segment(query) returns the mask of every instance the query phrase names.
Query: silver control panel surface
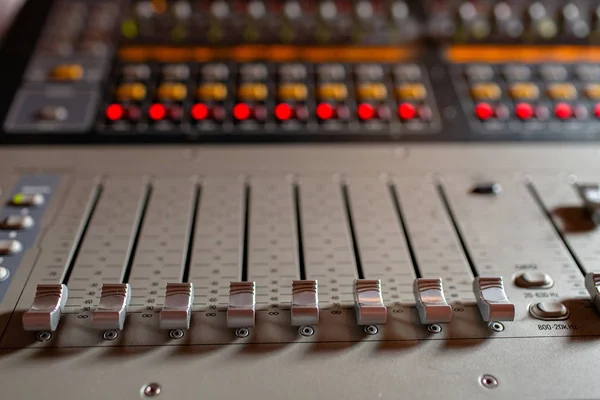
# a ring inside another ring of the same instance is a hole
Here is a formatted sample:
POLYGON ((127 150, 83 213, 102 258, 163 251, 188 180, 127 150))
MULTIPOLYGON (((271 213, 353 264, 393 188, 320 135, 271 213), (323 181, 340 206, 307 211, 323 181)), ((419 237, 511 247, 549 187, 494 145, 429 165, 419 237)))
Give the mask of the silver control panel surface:
POLYGON ((117 398, 202 399, 465 398, 587 399, 600 397, 596 368, 600 353, 600 228, 596 228, 600 158, 600 147, 587 145, 498 145, 332 146, 127 147, 3 148, 0 152, 0 398, 95 399, 117 398))

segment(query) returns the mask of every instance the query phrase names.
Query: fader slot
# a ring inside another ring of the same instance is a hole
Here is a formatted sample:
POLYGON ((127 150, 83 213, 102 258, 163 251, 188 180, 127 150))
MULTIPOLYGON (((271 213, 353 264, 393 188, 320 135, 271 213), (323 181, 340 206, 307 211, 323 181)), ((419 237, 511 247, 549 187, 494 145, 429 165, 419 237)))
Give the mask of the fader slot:
POLYGON ((444 177, 441 184, 454 213, 456 221, 471 256, 474 267, 480 275, 486 277, 490 276, 503 277, 505 289, 509 298, 517 304, 517 315, 524 316, 531 299, 549 300, 553 301, 578 296, 583 286, 583 277, 564 245, 522 181, 512 176, 496 176, 502 188, 502 193, 477 194, 470 191, 478 182, 472 178, 463 176, 444 177), (526 289, 511 283, 518 275, 531 271, 546 274, 551 277, 553 284, 551 288, 538 287, 541 291, 532 292, 533 288, 526 289))
MULTIPOLYGON (((585 273, 597 271, 600 264, 600 250, 597 246, 600 242, 600 230, 597 229, 586 210, 584 205, 572 183, 568 181, 566 176, 534 176, 531 179, 530 187, 535 191, 540 204, 548 214, 573 253, 575 259, 585 273)), ((590 180, 585 182, 595 182, 590 180)))
POLYGON ((341 306, 347 307, 354 305, 353 291, 353 283, 357 276, 357 269, 354 255, 351 235, 346 217, 340 184, 331 178, 303 177, 300 186, 302 194, 301 208, 302 214, 302 226, 305 262, 306 266, 306 279, 319 281, 319 298, 322 308, 341 306))
POLYGON ((67 281, 72 267, 77 258, 77 254, 87 230, 89 222, 93 215, 102 191, 101 186, 92 179, 82 179, 74 181, 65 198, 65 202, 56 220, 52 225, 50 234, 46 235, 44 241, 45 245, 39 256, 23 293, 19 301, 17 308, 21 310, 26 310, 32 305, 36 290, 37 284, 59 284, 67 281))
POLYGON ((131 255, 134 246, 134 242, 143 211, 148 199, 149 185, 141 179, 118 179, 108 180, 103 186, 103 194, 92 218, 71 274, 67 283, 69 288, 70 295, 65 308, 66 313, 76 313, 93 311, 99 303, 102 284, 121 283, 124 277, 131 255))
POLYGON ((470 302, 474 301, 472 286, 473 276, 459 240, 452 226, 452 222, 447 214, 434 186, 425 178, 394 178, 390 190, 395 193, 401 203, 403 219, 422 278, 442 278, 446 297, 449 302, 459 301, 464 302, 470 302))
POLYGON ((152 200, 149 204, 139 238, 136 254, 132 265, 128 283, 130 283, 132 291, 132 297, 128 312, 139 312, 156 310, 163 305, 166 285, 170 283, 182 283, 188 240, 188 233, 195 205, 196 187, 190 179, 170 179, 166 178, 153 182, 152 200))
POLYGON ((409 250, 385 183, 374 177, 369 178, 354 178, 346 185, 348 205, 352 212, 356 244, 356 248, 360 255, 365 279, 380 279, 382 283, 382 291, 385 302, 389 305, 393 303, 414 303, 413 288, 413 283, 416 276, 411 259, 409 250))
POLYGON ((202 206, 197 210, 195 236, 189 268, 189 282, 194 284, 195 292, 194 310, 215 310, 228 307, 229 282, 241 280, 241 271, 243 244, 244 222, 244 185, 239 178, 208 178, 202 181, 202 206))
POLYGON ((248 281, 255 281, 257 290, 256 299, 257 307, 289 308, 291 300, 291 289, 292 281, 299 279, 299 261, 294 214, 293 187, 290 181, 284 177, 273 178, 252 178, 250 182, 252 189, 252 198, 249 222, 248 263, 248 281))

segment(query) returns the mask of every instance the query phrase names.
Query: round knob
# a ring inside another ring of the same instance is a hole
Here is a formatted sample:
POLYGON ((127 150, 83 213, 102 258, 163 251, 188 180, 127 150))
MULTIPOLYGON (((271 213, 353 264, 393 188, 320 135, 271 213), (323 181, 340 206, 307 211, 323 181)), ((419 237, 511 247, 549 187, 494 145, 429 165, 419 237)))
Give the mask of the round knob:
POLYGON ((361 1, 357 3, 356 8, 356 14, 358 18, 363 19, 370 19, 373 15, 373 9, 372 4, 368 1, 361 1))
POLYGON ((466 21, 474 19, 477 15, 477 10, 474 4, 469 2, 467 2, 462 4, 459 8, 458 13, 461 19, 466 21))
POLYGON ((152 4, 150 1, 141 1, 136 4, 135 11, 136 16, 141 19, 149 19, 153 17, 154 12, 152 4))
POLYGON ((533 20, 539 20, 545 17, 546 15, 546 10, 545 6, 541 3, 540 2, 536 2, 532 4, 531 4, 529 8, 528 9, 528 13, 529 17, 533 20))
POLYGON ((302 9, 298 1, 288 0, 284 5, 283 12, 286 17, 291 20, 297 19, 297 18, 301 17, 302 13, 302 9))
POLYGON ((509 4, 508 4, 504 2, 500 2, 494 6, 493 13, 496 20, 501 21, 505 21, 512 17, 512 9, 509 4))
POLYGON ((391 13, 392 17, 396 20, 403 20, 409 17, 410 13, 410 11, 408 5, 403 1, 396 1, 392 4, 391 9, 391 13))
POLYGON ((337 14, 337 8, 334 2, 332 1, 323 1, 320 6, 319 9, 321 16, 324 20, 332 20, 336 18, 337 14))
POLYGON ((212 15, 218 19, 224 19, 228 17, 230 12, 229 6, 226 1, 221 0, 213 3, 211 7, 211 11, 212 15))
POLYGON ((177 2, 173 4, 172 10, 175 17, 180 20, 186 20, 190 18, 192 14, 192 9, 190 4, 186 1, 177 1, 177 2))
POLYGON ((251 2, 250 2, 248 6, 248 14, 254 19, 260 19, 264 17, 265 16, 267 12, 265 4, 261 1, 256 0, 251 2))

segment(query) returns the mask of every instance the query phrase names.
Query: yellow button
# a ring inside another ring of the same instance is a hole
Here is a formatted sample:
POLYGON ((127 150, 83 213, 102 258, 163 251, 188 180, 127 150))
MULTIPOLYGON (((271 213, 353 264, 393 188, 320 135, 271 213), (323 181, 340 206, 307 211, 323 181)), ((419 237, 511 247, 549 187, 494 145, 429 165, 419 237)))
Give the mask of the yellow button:
POLYGON ((585 88, 585 93, 588 98, 596 100, 600 99, 600 84, 595 83, 597 84, 588 84, 585 88))
POLYGON ((64 64, 56 67, 51 71, 50 75, 51 79, 63 81, 78 81, 82 79, 84 74, 84 70, 82 66, 77 64, 64 64))
POLYGON ((158 89, 157 94, 158 99, 165 101, 183 101, 187 96, 187 88, 185 84, 179 83, 165 83, 160 85, 158 89))
POLYGON ((427 96, 427 91, 424 85, 420 83, 407 83, 396 87, 396 95, 398 99, 405 100, 422 100, 427 96))
POLYGON ((331 99, 339 101, 345 100, 348 96, 348 91, 346 85, 342 83, 327 83, 321 85, 318 89, 318 97, 321 99, 331 99))
POLYGON ((509 92, 511 97, 516 100, 536 100, 539 96, 539 90, 538 86, 532 83, 523 82, 521 83, 515 83, 509 88, 509 92))
POLYGON ((574 100, 577 96, 577 90, 573 84, 567 83, 558 83, 549 85, 547 90, 549 97, 555 100, 574 100))
POLYGON ((480 83, 472 86, 471 89, 471 94, 474 99, 479 100, 495 100, 499 99, 502 93, 500 88, 497 84, 493 83, 480 83))
POLYGON ((140 83, 126 83, 128 84, 123 84, 117 88, 116 95, 117 99, 121 102, 128 101, 142 101, 146 96, 147 91, 146 86, 140 83))
POLYGON ((287 83, 281 85, 278 89, 278 97, 283 100, 289 100, 302 101, 307 98, 307 89, 305 84, 297 83, 287 83))
POLYGON ((223 101, 226 99, 228 91, 226 85, 222 83, 206 83, 199 86, 197 90, 197 97, 204 100, 223 101))
POLYGON ((387 96, 387 90, 384 84, 380 83, 369 83, 363 84, 358 86, 357 91, 357 96, 359 100, 384 100, 387 96))
POLYGON ((262 101, 266 99, 268 92, 267 88, 265 84, 253 83, 247 83, 241 85, 238 89, 238 95, 239 99, 244 100, 262 101))

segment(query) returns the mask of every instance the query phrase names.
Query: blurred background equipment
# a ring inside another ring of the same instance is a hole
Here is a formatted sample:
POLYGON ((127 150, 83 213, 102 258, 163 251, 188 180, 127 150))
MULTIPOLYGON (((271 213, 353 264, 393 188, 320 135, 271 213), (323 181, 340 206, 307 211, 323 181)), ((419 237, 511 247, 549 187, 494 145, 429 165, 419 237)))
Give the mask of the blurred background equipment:
POLYGON ((0 399, 292 399, 592 399, 600 393, 597 365, 600 358, 600 146, 600 2, 596 0, 446 0, 31 0, 23 5, 0 51, 0 399))
POLYGON ((316 141, 485 141, 596 140, 600 131, 600 56, 600 5, 593 1, 475 1, 335 0, 311 1, 239 0, 175 1, 157 0, 60 0, 28 3, 10 34, 2 55, 14 65, 3 75, 3 142, 143 142, 316 141))

